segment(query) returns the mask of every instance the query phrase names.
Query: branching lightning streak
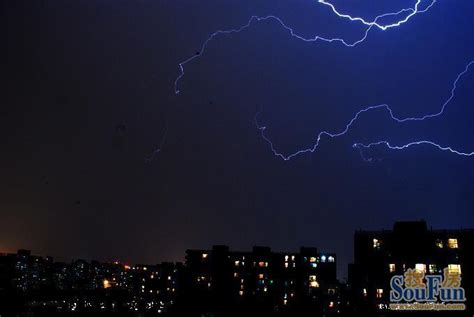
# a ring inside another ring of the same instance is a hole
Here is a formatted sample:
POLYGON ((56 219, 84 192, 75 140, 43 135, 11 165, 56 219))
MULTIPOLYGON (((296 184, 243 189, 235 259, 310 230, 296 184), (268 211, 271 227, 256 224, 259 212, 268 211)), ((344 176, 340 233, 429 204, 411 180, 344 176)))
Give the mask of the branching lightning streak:
MULTIPOLYGON (((371 161, 371 159, 363 156, 362 149, 370 149, 371 147, 383 145, 392 150, 403 150, 413 146, 422 145, 428 145, 436 148, 442 151, 448 151, 448 152, 462 156, 474 156, 474 152, 463 152, 452 148, 448 146, 443 146, 429 140, 421 140, 419 141, 415 141, 399 146, 391 145, 389 141, 382 141, 374 142, 367 144, 357 143, 353 144, 353 147, 359 149, 360 152, 363 159, 367 161, 371 161)), ((455 96, 455 92, 457 88, 457 85, 461 78, 468 72, 470 67, 474 64, 474 60, 471 60, 466 66, 464 70, 457 76, 453 84, 449 98, 444 102, 439 112, 434 113, 425 115, 421 117, 415 117, 400 119, 395 117, 391 109, 387 105, 386 109, 389 111, 391 119, 401 123, 409 121, 421 121, 432 118, 440 116, 444 113, 445 109, 455 96)))
MULTIPOLYGON (((277 151, 273 143, 265 134, 266 126, 259 126, 257 119, 258 115, 256 115, 255 120, 258 129, 260 130, 262 138, 269 144, 272 151, 275 155, 287 161, 301 154, 308 153, 313 153, 319 146, 322 137, 327 136, 331 138, 336 138, 344 135, 349 131, 351 127, 359 118, 362 114, 379 109, 387 111, 391 119, 399 123, 402 123, 412 121, 422 121, 426 119, 437 117, 442 115, 449 104, 453 99, 460 79, 468 72, 470 67, 474 64, 474 60, 471 60, 466 66, 462 72, 458 74, 453 83, 449 98, 443 103, 441 108, 438 112, 418 117, 412 117, 400 118, 395 115, 389 105, 385 104, 370 106, 358 111, 341 132, 335 132, 321 131, 317 136, 316 141, 313 146, 305 149, 299 150, 291 154, 287 155, 277 151)), ((352 146, 361 150, 361 148, 368 148, 379 145, 385 145, 391 149, 396 150, 402 150, 414 145, 427 144, 434 146, 441 150, 461 155, 469 156, 474 155, 473 153, 464 153, 453 149, 449 147, 444 147, 431 141, 419 141, 410 143, 403 146, 391 146, 388 141, 380 141, 365 145, 360 143, 356 143, 352 146)))
MULTIPOLYGON (((463 152, 456 150, 451 147, 447 146, 442 146, 434 142, 426 140, 411 142, 401 146, 396 146, 392 145, 387 141, 380 141, 372 143, 368 145, 364 145, 359 143, 354 144, 353 147, 359 149, 364 148, 368 148, 379 145, 384 145, 388 148, 392 150, 403 150, 413 146, 422 145, 428 145, 437 148, 442 151, 446 151, 462 156, 473 156, 474 152, 463 152)), ((372 161, 372 158, 367 158, 362 155, 363 159, 367 161, 372 161)))
POLYGON ((352 21, 356 21, 360 22, 369 27, 374 26, 384 31, 391 28, 400 26, 408 21, 412 17, 418 13, 425 12, 437 1, 435 0, 432 1, 429 6, 423 10, 419 10, 419 6, 423 0, 417 0, 414 8, 402 9, 398 13, 390 14, 388 15, 397 15, 408 11, 411 13, 403 19, 396 22, 392 24, 382 25, 377 23, 378 19, 384 16, 384 15, 376 17, 373 22, 369 22, 364 19, 360 17, 353 17, 347 14, 342 14, 336 9, 334 5, 324 0, 318 0, 319 3, 329 6, 336 15, 342 18, 350 19, 348 20, 352 21))
MULTIPOLYGON (((361 38, 353 42, 349 42, 342 38, 329 38, 318 35, 311 37, 305 37, 296 33, 293 28, 288 25, 279 17, 272 15, 262 17, 258 16, 251 16, 246 24, 237 28, 225 30, 219 30, 211 34, 202 45, 199 51, 194 55, 179 63, 179 75, 174 82, 175 94, 179 94, 179 81, 185 76, 185 65, 202 56, 210 42, 220 35, 227 35, 239 33, 251 27, 253 23, 271 21, 275 21, 293 37, 304 42, 315 42, 319 41, 329 43, 338 43, 348 47, 354 47, 362 43, 366 40, 371 29, 375 27, 383 31, 400 26, 408 21, 417 14, 426 12, 435 4, 437 0, 433 0, 423 9, 419 9, 423 0, 417 0, 413 8, 407 8, 394 12, 386 13, 378 16, 372 21, 368 21, 361 17, 354 17, 348 14, 339 12, 335 6, 325 0, 317 0, 318 3, 329 7, 334 14, 341 18, 346 19, 352 22, 358 22, 367 26, 361 38), (404 13, 408 13, 404 18, 393 23, 389 24, 382 24, 378 22, 382 18, 390 16, 398 16, 404 13)), ((274 155, 286 161, 305 153, 313 153, 319 147, 322 137, 336 138, 347 134, 355 122, 359 119, 362 114, 379 109, 387 111, 391 119, 399 123, 414 121, 421 121, 442 115, 447 107, 454 97, 458 82, 469 70, 474 63, 474 59, 467 64, 465 68, 456 78, 452 86, 451 93, 449 97, 442 105, 441 109, 437 112, 417 117, 410 117, 400 118, 394 115, 393 111, 387 104, 383 104, 367 107, 358 111, 340 132, 336 132, 322 131, 318 133, 316 141, 312 146, 287 155, 277 151, 273 143, 265 134, 266 126, 260 126, 258 123, 258 117, 260 113, 257 113, 254 119, 257 127, 260 131, 262 137, 269 145, 274 155)), ((363 156, 362 149, 368 149, 374 146, 378 146, 383 145, 392 150, 403 150, 413 146, 422 145, 427 145, 432 146, 442 151, 446 151, 463 156, 473 156, 474 152, 462 152, 447 146, 443 146, 428 140, 421 140, 412 142, 399 146, 391 145, 389 141, 379 141, 368 144, 356 143, 352 146, 359 150, 364 160, 371 161, 363 156)))
POLYGON ((337 16, 361 23, 368 27, 363 34, 362 38, 353 42, 348 42, 342 38, 329 38, 318 35, 311 37, 305 37, 296 33, 293 28, 289 26, 279 17, 272 15, 262 17, 258 16, 251 16, 247 23, 240 27, 226 30, 218 30, 213 33, 205 40, 200 49, 194 55, 179 63, 179 76, 176 78, 174 87, 175 89, 175 94, 179 94, 179 81, 185 76, 185 65, 202 56, 210 42, 220 35, 228 35, 242 32, 250 27, 255 22, 264 22, 272 20, 276 22, 293 37, 304 42, 315 42, 320 41, 328 43, 340 43, 347 47, 353 47, 365 41, 370 30, 374 27, 384 30, 395 27, 407 22, 411 18, 417 14, 426 12, 435 4, 437 0, 431 0, 430 4, 420 11, 419 6, 423 0, 418 0, 413 8, 407 8, 394 12, 387 13, 377 16, 372 22, 368 22, 362 18, 358 17, 352 17, 348 15, 339 13, 333 5, 323 0, 319 0, 318 3, 329 6, 337 16), (404 19, 392 24, 382 25, 378 23, 379 19, 390 16, 397 16, 409 12, 409 13, 404 19))

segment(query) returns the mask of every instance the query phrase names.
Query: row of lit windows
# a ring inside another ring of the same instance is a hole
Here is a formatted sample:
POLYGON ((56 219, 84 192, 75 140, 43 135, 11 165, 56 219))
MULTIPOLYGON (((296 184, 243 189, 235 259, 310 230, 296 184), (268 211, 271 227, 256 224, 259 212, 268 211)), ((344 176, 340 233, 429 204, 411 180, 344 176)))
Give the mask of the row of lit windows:
MULTIPOLYGON (((457 249, 458 247, 458 240, 454 238, 451 238, 447 240, 447 242, 446 246, 449 248, 453 249, 457 249)), ((444 248, 445 244, 444 244, 443 240, 439 239, 437 240, 436 241, 436 246, 439 248, 444 248)))
MULTIPOLYGON (((323 263, 328 262, 333 263, 331 262, 335 262, 335 260, 334 256, 328 256, 322 255, 319 260, 323 263)), ((245 261, 245 257, 242 257, 242 261, 238 260, 234 261, 235 266, 244 266, 245 264, 244 259, 245 261)), ((268 262, 262 261, 261 261, 257 263, 259 267, 268 267, 268 262)), ((314 263, 318 262, 318 258, 316 257, 309 257, 309 263, 314 263)), ((203 253, 201 256, 203 260, 204 260, 208 259, 209 255, 207 253, 203 253)), ((286 262, 290 261, 290 257, 289 255, 285 255, 285 262, 286 262)), ((291 257, 291 262, 295 262, 295 257, 293 254, 291 257)), ((308 258, 304 256, 304 261, 307 262, 308 258)), ((254 262, 254 266, 255 264, 257 262, 254 262)))
MULTIPOLYGON (((444 248, 446 244, 446 246, 451 249, 457 249, 458 247, 458 240, 455 238, 448 238, 446 242, 440 239, 437 239, 435 243, 436 247, 440 248, 444 248)), ((383 241, 376 238, 374 238, 372 242, 373 242, 373 248, 376 249, 380 249, 383 243, 383 241)))
MULTIPOLYGON (((377 288, 376 291, 376 298, 380 298, 379 299, 383 297, 384 291, 383 289, 379 288, 377 288)), ((365 288, 363 288, 362 293, 364 297, 367 297, 368 295, 367 289, 365 288)))
MULTIPOLYGON (((456 273, 461 274, 461 265, 457 264, 448 264, 448 269, 450 273, 456 273)), ((428 265, 419 263, 415 265, 415 270, 419 272, 427 273, 427 266, 428 265)), ((438 268, 436 264, 429 264, 428 267, 430 275, 431 274, 435 274, 438 270, 438 268)), ((389 264, 389 271, 392 273, 396 271, 396 264, 391 263, 393 264, 389 264)), ((403 271, 406 271, 406 266, 407 265, 403 264, 403 271)))

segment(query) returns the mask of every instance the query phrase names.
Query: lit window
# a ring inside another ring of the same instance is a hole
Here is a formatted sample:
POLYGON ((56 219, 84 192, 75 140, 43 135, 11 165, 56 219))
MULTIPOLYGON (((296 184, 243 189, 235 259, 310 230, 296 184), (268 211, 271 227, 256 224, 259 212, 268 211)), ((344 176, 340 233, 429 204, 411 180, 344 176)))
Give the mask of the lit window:
POLYGON ((268 262, 260 261, 258 264, 259 267, 268 267, 268 262))
POLYGON ((383 289, 380 289, 380 288, 376 290, 376 297, 378 298, 382 298, 383 296, 383 289))
POLYGON ((240 262, 238 260, 234 262, 235 266, 239 266, 240 262))
POLYGON ((110 283, 106 278, 103 282, 103 288, 106 289, 111 287, 111 284, 110 283))
POLYGON ((457 264, 449 264, 448 267, 448 272, 450 273, 461 274, 461 265, 457 264))
POLYGON ((434 264, 430 264, 429 267, 429 273, 434 274, 432 273, 436 273, 437 269, 437 266, 434 264))
POLYGON ((375 238, 373 240, 373 248, 375 249, 379 249, 381 247, 382 243, 382 241, 375 238))
POLYGON ((295 256, 293 254, 291 257, 292 262, 293 261, 295 261, 295 256))
POLYGON ((287 255, 285 255, 285 261, 287 262, 289 258, 289 256, 287 255))
POLYGON ((317 261, 317 258, 315 257, 310 257, 310 262, 313 263, 317 261))
POLYGON ((317 282, 316 275, 310 275, 309 278, 309 282, 310 288, 319 288, 319 283, 317 282))
POLYGON ((264 287, 263 291, 266 292, 268 291, 267 287, 264 287))
POLYGON ((234 278, 238 278, 239 276, 240 275, 236 272, 234 272, 234 278))
POLYGON ((415 269, 417 272, 421 272, 426 273, 426 264, 417 264, 415 265, 415 269))
POLYGON ((317 267, 317 263, 310 263, 310 265, 312 268, 316 268, 317 267))
POLYGON ((328 262, 335 262, 335 258, 333 256, 329 256, 328 258, 328 262))
POLYGON ((326 262, 326 257, 327 256, 323 255, 321 257, 321 262, 324 262, 322 263, 326 262))
POLYGON ((202 255, 202 259, 207 259, 208 258, 208 254, 207 253, 203 253, 202 255))
POLYGON ((364 297, 367 297, 367 289, 365 288, 364 287, 362 292, 364 297))
POLYGON ((264 274, 259 274, 258 277, 260 279, 264 279, 264 274))
POLYGON ((284 268, 288 268, 289 267, 288 262, 285 262, 284 266, 286 267, 284 268))
POLYGON ((332 300, 329 304, 329 308, 333 308, 334 307, 334 303, 332 300))
POLYGON ((241 295, 242 297, 244 293, 241 289, 239 292, 240 297, 241 295))
POLYGON ((454 249, 458 248, 458 240, 453 238, 449 239, 448 240, 448 247, 454 249))
POLYGON ((396 265, 394 264, 389 264, 389 271, 392 273, 396 271, 396 265))
POLYGON ((438 248, 442 248, 444 247, 443 242, 442 240, 438 239, 437 239, 435 243, 436 247, 438 248))

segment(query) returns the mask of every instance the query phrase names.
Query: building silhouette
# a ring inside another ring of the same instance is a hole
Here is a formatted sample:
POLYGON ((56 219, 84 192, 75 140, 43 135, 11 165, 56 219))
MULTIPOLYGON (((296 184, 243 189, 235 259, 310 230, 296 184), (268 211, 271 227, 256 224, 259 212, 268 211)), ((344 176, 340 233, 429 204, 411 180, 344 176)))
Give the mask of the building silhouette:
POLYGON ((56 262, 50 257, 34 256, 27 250, 20 250, 14 254, 0 254, 0 316, 49 316, 55 313, 73 313, 78 316, 99 313, 103 316, 273 316, 406 316, 472 316, 474 235, 474 230, 433 230, 423 221, 395 223, 392 230, 368 231, 356 231, 354 237, 354 262, 349 265, 348 282, 339 282, 336 277, 336 254, 320 252, 317 248, 303 247, 297 252, 274 252, 268 247, 257 246, 248 251, 232 251, 228 246, 218 245, 208 249, 186 251, 185 263, 164 263, 152 265, 142 264, 130 265, 118 262, 106 263, 77 259, 68 263, 56 262), (466 311, 460 312, 445 311, 403 312, 390 310, 391 279, 395 276, 403 276, 408 272, 422 273, 426 275, 442 275, 450 272, 459 277, 466 296, 466 311))
POLYGON ((387 313, 387 308, 389 304, 390 289, 390 281, 393 275, 403 275, 409 268, 425 274, 442 274, 445 268, 454 273, 460 273, 462 278, 462 286, 466 289, 467 304, 467 315, 472 316, 471 298, 474 294, 473 284, 473 254, 474 230, 429 230, 425 221, 415 221, 413 222, 396 222, 392 230, 370 231, 357 231, 354 236, 354 263, 349 265, 349 282, 352 290, 351 297, 353 311, 361 313, 387 313))
POLYGON ((186 307, 188 315, 212 314, 226 316, 255 312, 264 313, 310 311, 324 313, 336 312, 338 308, 338 283, 336 277, 336 255, 331 253, 321 253, 315 248, 308 248, 302 247, 299 252, 272 252, 269 247, 255 247, 249 252, 242 252, 230 251, 228 246, 215 246, 210 250, 186 250, 186 264, 188 280, 185 303, 182 307, 186 307))

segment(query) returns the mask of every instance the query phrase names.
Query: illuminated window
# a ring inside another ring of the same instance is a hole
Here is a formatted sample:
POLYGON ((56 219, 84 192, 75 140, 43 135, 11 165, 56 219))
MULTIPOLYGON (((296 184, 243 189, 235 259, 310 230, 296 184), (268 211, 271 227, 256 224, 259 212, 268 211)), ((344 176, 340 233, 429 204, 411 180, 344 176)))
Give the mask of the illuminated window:
POLYGON ((332 300, 329 304, 329 308, 333 308, 334 307, 334 303, 332 300))
POLYGON ((461 274, 461 265, 457 264, 449 264, 448 267, 448 272, 451 273, 461 274))
POLYGON ((328 262, 335 262, 335 258, 333 256, 329 256, 328 258, 328 262))
POLYGON ((111 284, 110 283, 106 278, 103 282, 103 288, 106 289, 111 287, 111 284))
POLYGON ((284 268, 288 268, 289 266, 288 262, 285 262, 284 266, 286 267, 284 268))
POLYGON ((380 289, 380 288, 376 290, 376 298, 382 298, 383 296, 383 289, 380 289))
POLYGON ((264 274, 260 274, 259 273, 258 278, 262 280, 263 278, 264 280, 264 274))
POLYGON ((234 272, 234 278, 238 278, 239 276, 240 275, 236 272, 234 272))
POLYGON ((396 265, 394 264, 389 264, 389 271, 392 273, 396 271, 396 265))
POLYGON ((364 297, 367 297, 367 289, 365 288, 364 287, 362 292, 364 297))
POLYGON ((203 253, 202 255, 202 259, 207 259, 208 258, 208 254, 207 253, 203 253))
POLYGON ((309 278, 309 284, 310 288, 319 288, 319 283, 317 282, 316 275, 310 275, 309 278))
POLYGON ((316 268, 317 267, 317 263, 310 263, 310 265, 312 268, 316 268))
POLYGON ((291 257, 292 262, 293 261, 295 261, 295 256, 293 254, 291 257))
POLYGON ((260 261, 258 264, 259 267, 268 267, 268 262, 260 261))
POLYGON ((317 261, 317 258, 315 257, 310 257, 310 262, 313 263, 317 261))
POLYGON ((285 255, 285 261, 287 262, 289 258, 289 256, 287 255, 285 255))
POLYGON ((421 272, 426 273, 426 264, 417 264, 415 265, 415 269, 417 272, 421 272))
POLYGON ((443 242, 442 240, 438 239, 437 239, 435 243, 436 247, 438 248, 442 248, 444 247, 443 242))
POLYGON ((325 255, 322 255, 321 258, 321 262, 324 262, 322 263, 326 262, 326 258, 327 259, 325 255))
POLYGON ((434 274, 432 273, 436 273, 437 269, 437 266, 434 264, 430 264, 429 267, 429 273, 434 274))
POLYGON ((239 262, 238 260, 234 262, 235 266, 239 266, 240 262, 240 260, 239 262))
POLYGON ((378 239, 374 238, 373 241, 373 248, 375 249, 379 249, 381 247, 382 243, 382 241, 378 239))
POLYGON ((454 249, 458 248, 458 240, 453 238, 449 239, 448 240, 448 247, 454 249))
POLYGON ((263 291, 266 292, 268 291, 267 287, 264 287, 263 291))

